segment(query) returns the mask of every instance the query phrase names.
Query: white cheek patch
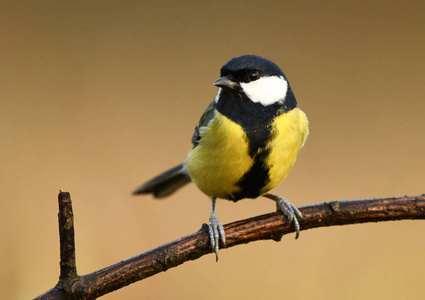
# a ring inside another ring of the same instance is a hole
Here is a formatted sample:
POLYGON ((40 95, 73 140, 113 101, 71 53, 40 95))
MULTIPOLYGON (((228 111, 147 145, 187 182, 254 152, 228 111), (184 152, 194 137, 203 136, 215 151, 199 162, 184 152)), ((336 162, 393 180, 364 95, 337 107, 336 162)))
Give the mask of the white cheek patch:
POLYGON ((262 104, 264 106, 272 104, 285 99, 288 88, 288 84, 283 76, 269 76, 267 77, 262 77, 258 80, 247 83, 242 83, 240 84, 245 93, 253 102, 262 104))
POLYGON ((222 88, 219 88, 216 96, 214 100, 215 102, 216 103, 217 103, 221 93, 222 88))

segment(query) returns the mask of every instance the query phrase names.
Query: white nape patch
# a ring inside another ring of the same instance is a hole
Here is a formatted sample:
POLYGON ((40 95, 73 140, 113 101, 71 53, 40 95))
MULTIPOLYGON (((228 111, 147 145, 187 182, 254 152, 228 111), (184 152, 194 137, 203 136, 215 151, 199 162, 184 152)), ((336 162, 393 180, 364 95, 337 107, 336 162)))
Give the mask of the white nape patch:
POLYGON ((216 103, 217 103, 221 93, 222 89, 221 86, 218 90, 217 94, 214 100, 215 102, 216 103))
POLYGON ((285 99, 288 88, 288 83, 283 76, 266 76, 258 79, 258 80, 247 83, 240 83, 241 86, 245 93, 253 102, 261 104, 265 106, 270 105, 277 102, 285 99))

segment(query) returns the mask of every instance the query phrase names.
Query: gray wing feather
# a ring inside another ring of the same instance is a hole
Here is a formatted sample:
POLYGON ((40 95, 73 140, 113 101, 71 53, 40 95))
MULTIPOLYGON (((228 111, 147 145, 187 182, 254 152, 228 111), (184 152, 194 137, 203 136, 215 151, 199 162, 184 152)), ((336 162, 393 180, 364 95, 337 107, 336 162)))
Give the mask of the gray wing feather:
POLYGON ((208 107, 203 114, 200 120, 196 126, 192 139, 193 146, 196 147, 199 143, 201 139, 200 129, 201 127, 208 126, 209 122, 213 119, 214 115, 215 107, 215 101, 213 101, 208 107))
POLYGON ((186 169, 185 164, 183 163, 157 176, 141 186, 134 191, 133 194, 147 194, 152 193, 156 198, 160 198, 165 197, 176 191, 178 189, 191 181, 186 169))

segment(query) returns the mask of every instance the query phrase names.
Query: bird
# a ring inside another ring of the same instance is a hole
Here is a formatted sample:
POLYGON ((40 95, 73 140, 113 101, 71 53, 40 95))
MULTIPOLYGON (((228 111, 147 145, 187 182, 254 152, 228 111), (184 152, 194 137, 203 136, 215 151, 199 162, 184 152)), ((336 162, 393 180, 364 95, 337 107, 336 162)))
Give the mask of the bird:
POLYGON ((278 65, 267 59, 256 55, 241 55, 233 58, 223 65, 220 71, 220 77, 213 83, 218 89, 216 96, 203 114, 196 126, 192 139, 193 148, 189 152, 184 162, 153 178, 135 190, 133 194, 152 194, 156 199, 168 196, 186 184, 193 182, 199 190, 211 199, 211 212, 208 225, 211 248, 218 262, 219 247, 226 247, 225 231, 216 213, 216 199, 226 199, 236 202, 242 199, 264 197, 276 202, 277 211, 282 212, 289 222, 294 224, 297 239, 300 231, 299 219, 303 218, 301 212, 284 197, 269 193, 283 181, 292 169, 300 149, 303 147, 309 133, 309 123, 306 115, 299 107, 287 78, 278 65))

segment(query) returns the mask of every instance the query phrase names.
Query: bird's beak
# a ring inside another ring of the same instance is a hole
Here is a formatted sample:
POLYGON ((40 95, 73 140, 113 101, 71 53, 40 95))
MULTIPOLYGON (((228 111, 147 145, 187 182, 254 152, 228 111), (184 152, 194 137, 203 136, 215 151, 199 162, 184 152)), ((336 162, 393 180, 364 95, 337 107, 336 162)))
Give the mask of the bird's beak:
POLYGON ((218 79, 214 82, 214 85, 220 87, 225 88, 236 89, 238 84, 228 78, 229 77, 225 76, 218 79))

